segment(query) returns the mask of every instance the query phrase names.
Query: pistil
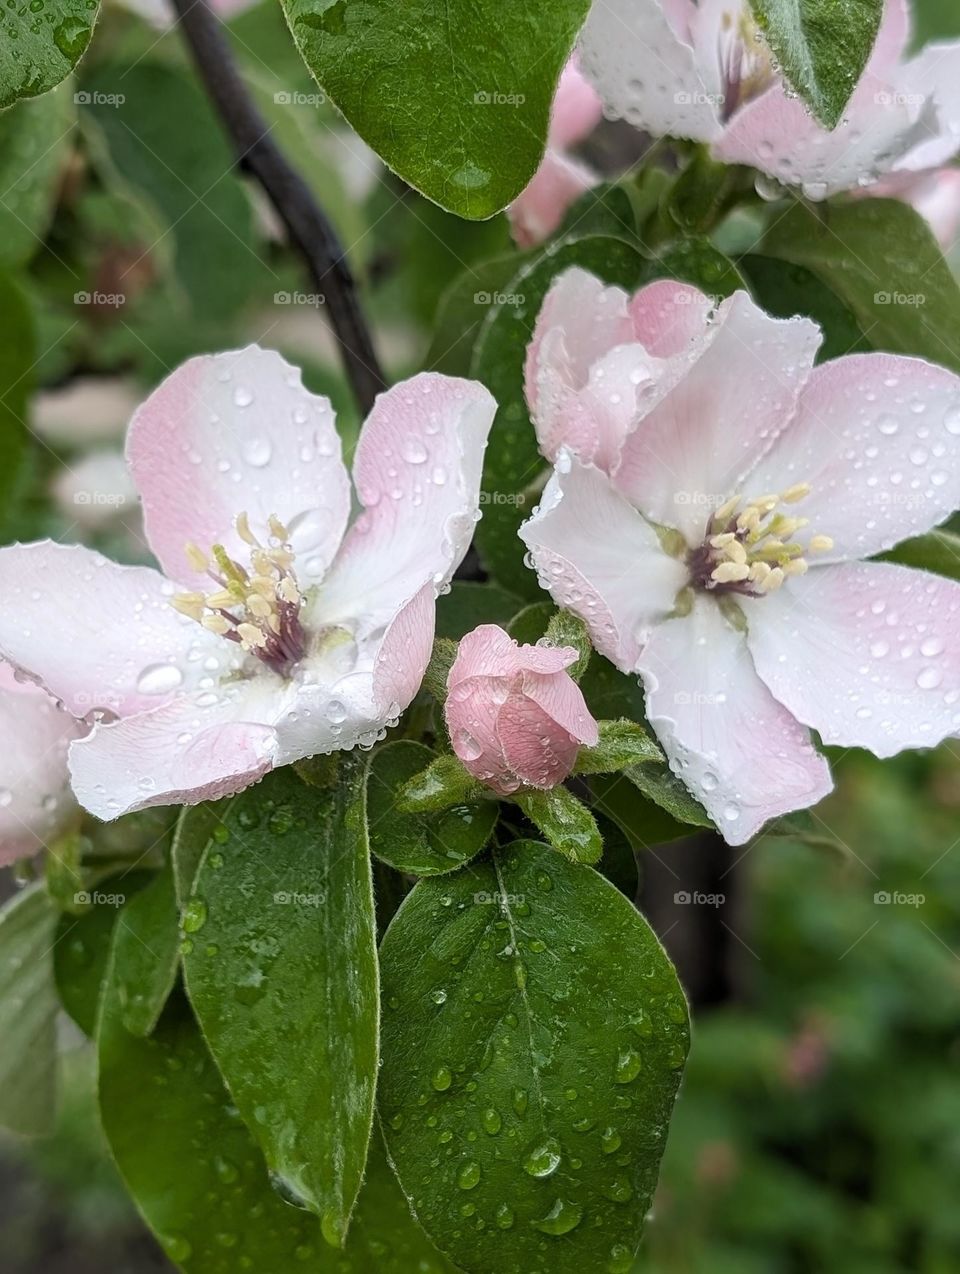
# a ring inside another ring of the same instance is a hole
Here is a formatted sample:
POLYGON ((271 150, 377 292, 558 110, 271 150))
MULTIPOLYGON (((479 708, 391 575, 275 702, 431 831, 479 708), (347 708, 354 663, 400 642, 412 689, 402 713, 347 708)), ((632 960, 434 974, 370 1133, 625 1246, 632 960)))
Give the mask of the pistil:
POLYGON ((239 514, 235 524, 241 540, 251 548, 249 567, 231 558, 223 544, 214 544, 208 554, 192 543, 186 545, 186 554, 195 571, 206 574, 217 586, 211 593, 188 592, 175 595, 171 605, 212 632, 240 645, 280 675, 287 676, 305 653, 306 639, 300 619, 302 597, 293 568, 295 556, 290 546, 288 531, 274 515, 268 520, 269 536, 265 545, 251 531, 246 513, 239 514))

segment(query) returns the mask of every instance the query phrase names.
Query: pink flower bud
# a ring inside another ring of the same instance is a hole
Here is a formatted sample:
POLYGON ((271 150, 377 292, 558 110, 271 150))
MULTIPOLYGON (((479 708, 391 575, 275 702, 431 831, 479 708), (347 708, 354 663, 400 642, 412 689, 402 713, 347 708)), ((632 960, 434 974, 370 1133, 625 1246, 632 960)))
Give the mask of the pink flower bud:
POLYGON ((580 745, 597 743, 598 728, 577 685, 565 670, 576 661, 577 651, 571 647, 521 646, 496 625, 481 625, 463 638, 449 677, 445 715, 454 750, 469 772, 505 796, 523 785, 544 789, 557 785, 571 772, 580 745))

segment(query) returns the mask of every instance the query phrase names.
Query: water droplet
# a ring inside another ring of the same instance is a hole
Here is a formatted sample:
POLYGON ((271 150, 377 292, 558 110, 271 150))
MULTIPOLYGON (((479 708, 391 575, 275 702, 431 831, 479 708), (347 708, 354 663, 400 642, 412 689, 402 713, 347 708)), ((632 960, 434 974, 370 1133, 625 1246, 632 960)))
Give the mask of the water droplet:
POLYGON ((207 906, 204 900, 197 896, 193 896, 187 903, 184 908, 182 920, 182 927, 185 933, 196 933, 203 927, 207 918, 207 906))
POLYGON ((553 1236, 559 1236, 569 1233, 580 1223, 583 1214, 582 1207, 577 1203, 558 1198, 554 1203, 549 1212, 542 1218, 532 1223, 537 1230, 553 1236))
POLYGON ((250 465, 254 467, 263 467, 268 464, 272 457, 273 451, 271 442, 265 438, 251 438, 244 441, 241 448, 243 459, 250 465))
POLYGON ((449 1067, 445 1066, 439 1066, 431 1078, 432 1087, 439 1092, 448 1090, 452 1083, 452 1073, 449 1067))
POLYGON ((639 1074, 642 1067, 642 1059, 636 1051, 631 1049, 623 1049, 618 1056, 615 1071, 615 1079, 618 1084, 627 1084, 633 1082, 639 1074))
POLYGON ((480 1164, 475 1161, 467 1161, 460 1169, 457 1176, 457 1184, 461 1189, 468 1190, 475 1188, 479 1182, 481 1177, 481 1169, 480 1164))
POLYGON ((548 1137, 535 1143, 523 1160, 523 1168, 530 1176, 540 1179, 551 1176, 557 1169, 561 1161, 562 1154, 560 1144, 555 1138, 548 1137))
POLYGON ((141 694, 150 695, 160 695, 169 693, 177 689, 183 683, 183 675, 180 669, 174 664, 153 664, 144 668, 139 675, 136 683, 137 689, 141 694))
POLYGON ((491 1135, 495 1135, 500 1132, 502 1125, 502 1119, 498 1111, 493 1108, 488 1108, 483 1112, 482 1119, 483 1126, 486 1132, 491 1135))

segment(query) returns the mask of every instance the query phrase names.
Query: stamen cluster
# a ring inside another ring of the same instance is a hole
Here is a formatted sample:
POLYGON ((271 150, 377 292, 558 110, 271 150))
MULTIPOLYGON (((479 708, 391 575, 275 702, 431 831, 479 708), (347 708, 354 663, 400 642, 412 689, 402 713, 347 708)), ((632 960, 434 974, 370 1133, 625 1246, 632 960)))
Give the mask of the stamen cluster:
POLYGON ((833 540, 827 535, 811 535, 805 548, 792 537, 809 523, 807 518, 788 516, 779 506, 798 503, 809 494, 810 487, 802 482, 782 492, 760 496, 746 501, 738 495, 725 502, 711 517, 706 538, 689 556, 693 584, 708 591, 726 591, 756 596, 777 590, 788 576, 804 574, 809 567, 804 554, 830 551, 833 540))
POLYGON ((241 512, 235 523, 239 536, 251 549, 249 569, 229 556, 223 544, 214 544, 208 555, 192 542, 186 545, 186 555, 196 571, 207 574, 218 587, 210 593, 187 592, 176 595, 171 602, 177 610, 198 622, 206 629, 240 645, 246 652, 254 654, 276 672, 286 676, 304 654, 305 638, 299 615, 303 599, 293 569, 295 555, 290 546, 289 532, 274 515, 268 521, 270 534, 266 546, 251 532, 248 516, 241 512))

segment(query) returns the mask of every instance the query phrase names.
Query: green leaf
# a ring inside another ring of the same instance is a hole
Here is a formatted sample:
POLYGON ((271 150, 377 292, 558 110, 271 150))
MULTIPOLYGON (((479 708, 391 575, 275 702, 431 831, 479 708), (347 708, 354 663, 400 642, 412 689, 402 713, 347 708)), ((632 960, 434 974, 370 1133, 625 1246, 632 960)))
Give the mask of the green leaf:
POLYGON ((684 232, 690 234, 705 233, 714 225, 727 198, 740 176, 737 169, 713 160, 705 146, 698 146, 685 167, 663 194, 661 204, 664 211, 684 232))
POLYGON ((524 548, 516 533, 537 502, 538 490, 528 491, 545 468, 524 396, 524 361, 540 306, 556 275, 575 264, 594 273, 608 283, 633 289, 646 266, 638 250, 622 240, 596 236, 569 242, 540 255, 522 269, 510 285, 510 293, 523 298, 522 303, 493 310, 484 324, 475 352, 473 374, 491 390, 499 405, 486 455, 483 486, 488 498, 475 540, 486 568, 501 586, 528 600, 541 600, 536 574, 523 564, 524 548))
POLYGON ((83 88, 91 97, 83 119, 101 128, 114 168, 159 216, 173 242, 175 278, 190 301, 194 316, 201 319, 235 317, 259 280, 266 287, 271 279, 254 249, 252 211, 246 191, 236 173, 233 152, 195 79, 173 66, 143 61, 132 67, 103 62, 82 79, 83 88), (110 101, 121 90, 126 99, 120 109, 110 101))
POLYGON ((331 1274, 368 1274, 373 1268, 386 1274, 453 1274, 452 1267, 439 1255, 413 1221, 401 1192, 386 1163, 379 1137, 373 1139, 366 1178, 345 1250, 334 1257, 323 1242, 316 1217, 290 1206, 272 1186, 258 1147, 237 1113, 182 994, 172 996, 151 1039, 133 1037, 122 1025, 116 982, 110 979, 99 1031, 99 1100, 102 1124, 122 1177, 139 1210, 172 1261, 188 1274, 234 1274, 243 1269, 259 1274, 331 1274))
MULTIPOLYGON (((95 902, 80 914, 65 914, 60 916, 53 950, 54 976, 61 1005, 86 1035, 92 1038, 95 1033, 98 1005, 108 963, 114 932, 121 909, 104 901, 101 905, 95 902)), ((154 873, 134 871, 111 877, 97 884, 96 896, 105 899, 122 895, 129 900, 155 878, 154 873)))
POLYGON ((400 908, 382 943, 383 1057, 378 1103, 390 1156, 418 1218, 441 1250, 470 1274, 629 1270, 650 1201, 688 1042, 687 1008, 672 967, 646 921, 616 889, 594 871, 568 863, 543 844, 518 842, 451 878, 419 882, 400 908))
POLYGON ((89 44, 99 10, 97 0, 46 0, 41 6, 23 3, 5 6, 0 21, 0 108, 7 107, 22 98, 31 98, 47 92, 67 77, 89 44))
POLYGON ((803 99, 820 122, 829 130, 836 127, 869 59, 882 16, 883 0, 750 0, 754 16, 772 50, 775 60, 790 85, 803 99))
POLYGON ((591 864, 596 863, 602 857, 603 847, 599 831, 591 812, 562 784, 550 789, 525 789, 515 792, 511 799, 542 833, 551 846, 573 862, 591 864))
POLYGON ((450 671, 457 656, 457 642, 447 637, 437 637, 434 642, 430 660, 424 674, 424 686, 440 706, 445 702, 447 694, 447 683, 450 671))
POLYGON ((541 161, 556 83, 589 7, 588 0, 555 0, 547 7, 504 6, 499 0, 414 0, 400 5, 390 0, 281 0, 294 39, 312 73, 359 135, 410 185, 459 216, 482 219, 507 206, 526 185, 541 161))
POLYGON ((693 819, 706 817, 694 807, 690 808, 681 805, 685 790, 666 767, 658 768, 649 765, 636 768, 648 771, 647 778, 652 791, 658 782, 663 786, 655 792, 657 799, 643 795, 631 781, 620 774, 590 776, 590 786, 593 796, 593 806, 596 813, 613 821, 627 837, 639 858, 652 846, 694 834, 701 827, 693 819), (669 811, 671 806, 679 811, 677 817, 669 811), (683 818, 683 808, 690 818, 690 823, 683 818))
POLYGON ((136 1035, 147 1036, 153 1031, 175 982, 179 964, 179 926, 172 867, 166 864, 148 886, 136 895, 118 915, 114 944, 115 974, 122 1021, 127 1030, 136 1035))
MULTIPOLYGON (((470 266, 451 283, 442 296, 433 324, 434 334, 424 362, 426 368, 450 375, 469 377, 476 339, 482 325, 493 308, 514 303, 509 287, 526 257, 514 251, 470 266)), ((438 628, 443 604, 442 597, 438 602, 438 628)))
POLYGON ((15 267, 27 263, 42 245, 53 216, 64 162, 74 128, 75 108, 69 85, 38 99, 23 101, 0 115, 0 190, 4 194, 0 204, 0 267, 15 267))
POLYGON ((763 255, 775 257, 806 267, 842 300, 876 349, 922 357, 960 371, 960 291, 925 220, 906 203, 890 199, 873 198, 823 205, 814 210, 799 203, 775 221, 759 246, 763 255))
POLYGON ((289 769, 280 769, 235 798, 222 815, 227 837, 208 845, 183 914, 183 959, 188 991, 205 1037, 241 1113, 259 1141, 269 1167, 290 1198, 320 1214, 324 1236, 335 1245, 342 1241, 360 1184, 370 1133, 377 1062, 377 972, 373 899, 363 795, 364 756, 344 758, 339 786, 325 790, 307 786, 289 769))
POLYGON ((693 237, 674 241, 663 248, 657 257, 646 263, 642 279, 638 281, 638 286, 660 279, 674 279, 694 285, 710 296, 722 299, 747 286, 733 262, 721 252, 706 238, 693 237))
POLYGON ((438 599, 436 619, 436 637, 458 640, 480 624, 491 623, 505 626, 516 612, 520 603, 517 597, 492 583, 483 583, 454 581, 449 592, 438 599))
POLYGON ((664 755, 659 746, 646 730, 637 723, 622 718, 617 720, 599 721, 599 741, 594 747, 581 747, 578 753, 574 770, 575 774, 589 774, 618 772, 634 764, 649 761, 664 766, 664 755))
POLYGON ((403 873, 427 876, 453 871, 477 855, 490 838, 497 818, 497 802, 476 799, 484 791, 453 756, 437 756, 430 748, 410 740, 398 740, 376 748, 368 761, 366 797, 370 851, 390 866, 403 873), (409 813, 402 799, 411 789, 405 785, 419 778, 419 792, 429 789, 432 799, 419 807, 425 812, 409 813))
POLYGON ((549 620, 543 639, 544 643, 556 647, 572 647, 578 652, 577 661, 566 670, 575 682, 579 682, 585 673, 591 658, 593 650, 586 624, 580 617, 564 609, 559 609, 549 620))
POLYGON ((674 775, 667 765, 640 764, 627 767, 621 773, 646 796, 679 821, 685 823, 713 829, 714 825, 704 810, 681 781, 674 775))
POLYGON ((882 556, 881 560, 893 562, 928 571, 960 581, 960 534, 942 528, 902 542, 892 550, 882 556))
POLYGON ((522 644, 535 644, 546 632, 549 623, 556 611, 552 601, 547 600, 532 603, 521 609, 513 618, 507 628, 509 635, 522 644))
POLYGON ((630 194, 626 187, 617 183, 605 183, 585 191, 568 210, 559 230, 554 238, 563 240, 574 234, 580 237, 588 235, 609 235, 630 240, 637 239, 637 216, 630 194))
POLYGON ((38 1135, 52 1131, 56 1110, 56 1017, 58 1005, 53 976, 52 952, 58 914, 41 884, 35 884, 8 899, 0 913, 0 1126, 21 1134, 38 1135))
POLYGON ((4 338, 0 345, 0 528, 5 530, 12 521, 16 498, 20 490, 27 453, 27 436, 28 403, 33 387, 33 369, 35 361, 35 340, 33 316, 21 290, 5 275, 0 272, 0 314, 3 320, 4 338))
POLYGON ((824 341, 818 353, 818 362, 836 358, 854 352, 868 351, 873 348, 848 306, 820 279, 806 267, 758 254, 749 254, 739 260, 738 265, 749 281, 751 291, 761 308, 775 317, 788 318, 801 314, 811 318, 823 329, 824 341))
POLYGON ((217 802, 209 802, 183 809, 177 821, 171 848, 171 858, 178 907, 183 908, 191 895, 198 869, 205 850, 212 840, 229 839, 229 832, 224 822, 224 815, 236 798, 227 798, 217 802))

